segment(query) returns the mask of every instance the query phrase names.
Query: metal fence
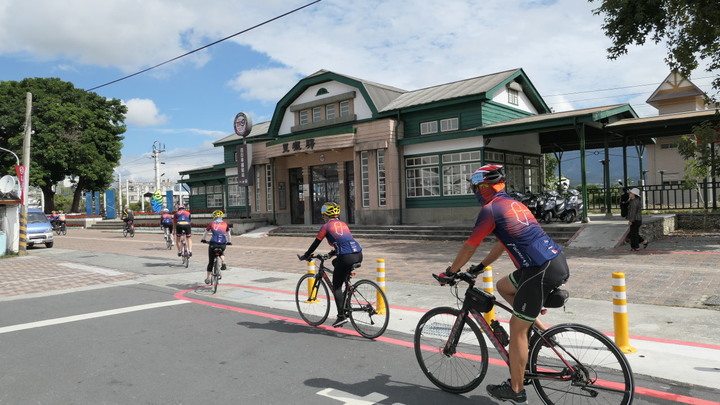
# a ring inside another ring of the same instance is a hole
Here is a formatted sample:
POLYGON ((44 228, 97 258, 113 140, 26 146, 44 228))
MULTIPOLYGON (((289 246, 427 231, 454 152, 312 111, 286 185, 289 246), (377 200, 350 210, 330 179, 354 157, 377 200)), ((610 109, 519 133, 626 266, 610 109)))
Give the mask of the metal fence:
MULTIPOLYGON (((644 209, 661 211, 666 210, 701 209, 718 210, 717 198, 720 191, 716 189, 720 184, 715 184, 715 189, 712 181, 699 184, 699 188, 693 189, 685 189, 679 184, 649 185, 638 187, 641 191, 641 198, 643 202, 644 209)), ((588 200, 586 204, 589 210, 596 210, 605 211, 605 188, 600 188, 588 189, 588 200)), ((610 208, 614 211, 619 211, 619 204, 622 187, 611 187, 610 192, 610 208)))

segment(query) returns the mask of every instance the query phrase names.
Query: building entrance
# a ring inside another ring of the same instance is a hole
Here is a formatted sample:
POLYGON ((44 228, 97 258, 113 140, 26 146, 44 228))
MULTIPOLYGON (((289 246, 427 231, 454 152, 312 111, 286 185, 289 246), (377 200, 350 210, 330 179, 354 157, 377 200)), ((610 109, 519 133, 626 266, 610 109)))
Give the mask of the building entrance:
POLYGON ((302 168, 293 168, 289 170, 289 180, 290 200, 291 224, 304 224, 304 207, 303 184, 303 179, 302 168))
POLYGON ((323 223, 320 212, 320 209, 324 203, 330 201, 339 202, 340 198, 339 189, 339 178, 337 164, 329 164, 327 165, 315 166, 311 168, 312 176, 312 183, 311 187, 312 193, 312 207, 313 223, 319 224, 323 223))

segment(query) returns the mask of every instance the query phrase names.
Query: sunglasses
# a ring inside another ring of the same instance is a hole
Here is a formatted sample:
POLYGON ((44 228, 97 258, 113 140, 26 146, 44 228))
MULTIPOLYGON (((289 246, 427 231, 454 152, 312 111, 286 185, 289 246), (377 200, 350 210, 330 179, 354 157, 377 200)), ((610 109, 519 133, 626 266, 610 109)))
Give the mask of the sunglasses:
POLYGON ((491 186, 490 184, 486 183, 479 183, 481 184, 476 184, 472 186, 472 188, 473 192, 477 192, 484 188, 487 188, 491 186))

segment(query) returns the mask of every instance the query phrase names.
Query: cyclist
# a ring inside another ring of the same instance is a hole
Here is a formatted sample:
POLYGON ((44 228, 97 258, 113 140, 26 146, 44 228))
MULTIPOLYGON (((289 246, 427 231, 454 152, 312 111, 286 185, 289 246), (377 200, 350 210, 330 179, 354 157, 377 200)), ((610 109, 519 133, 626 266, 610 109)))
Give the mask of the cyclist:
POLYGON ((181 236, 185 233, 187 240, 187 245, 189 256, 192 256, 191 224, 191 215, 184 205, 180 204, 173 217, 176 236, 176 244, 178 251, 178 257, 182 256, 181 236))
POLYGON ((173 231, 173 226, 174 222, 172 213, 171 215, 168 208, 163 209, 160 219, 160 224, 163 231, 166 236, 172 237, 173 231))
POLYGON ((124 225, 126 229, 130 229, 133 223, 134 219, 134 215, 132 210, 126 205, 123 210, 121 214, 121 218, 123 222, 124 221, 125 225, 124 225))
POLYGON ((471 235, 462 246, 452 264, 440 275, 441 283, 451 281, 459 270, 469 261, 484 238, 493 232, 498 241, 479 265, 481 269, 497 260, 506 251, 518 269, 497 282, 497 291, 514 308, 510 323, 510 341, 509 350, 511 379, 501 384, 487 386, 488 393, 496 399, 517 404, 528 404, 523 384, 528 352, 528 332, 533 321, 544 331, 545 327, 537 318, 548 295, 553 289, 563 284, 569 278, 569 270, 561 248, 542 229, 532 214, 525 205, 512 199, 505 191, 505 175, 503 167, 498 165, 484 165, 475 171, 471 178, 472 190, 482 207, 471 235))
POLYGON ((338 327, 348 322, 347 314, 343 311, 344 298, 343 285, 349 276, 354 264, 361 263, 363 258, 361 245, 353 237, 346 223, 339 220, 340 206, 334 202, 327 202, 321 208, 322 217, 325 223, 320 229, 314 241, 305 253, 301 256, 299 260, 308 260, 312 254, 326 236, 329 243, 337 256, 332 263, 334 268, 333 275, 333 292, 338 313, 337 318, 332 327, 338 327))
POLYGON ((217 210, 212 213, 213 221, 209 224, 208 224, 202 237, 202 242, 205 243, 207 234, 211 232, 211 237, 208 250, 209 260, 207 267, 207 273, 205 281, 206 284, 210 284, 215 255, 213 249, 218 246, 223 252, 220 257, 221 263, 221 270, 227 270, 224 253, 226 245, 231 244, 230 240, 231 236, 230 229, 233 226, 223 221, 223 211, 217 210))
POLYGON ((66 223, 66 218, 65 213, 61 210, 57 212, 56 223, 58 227, 62 228, 66 223))
POLYGON ((57 226, 58 215, 56 211, 52 211, 51 215, 49 217, 49 221, 54 230, 57 226))

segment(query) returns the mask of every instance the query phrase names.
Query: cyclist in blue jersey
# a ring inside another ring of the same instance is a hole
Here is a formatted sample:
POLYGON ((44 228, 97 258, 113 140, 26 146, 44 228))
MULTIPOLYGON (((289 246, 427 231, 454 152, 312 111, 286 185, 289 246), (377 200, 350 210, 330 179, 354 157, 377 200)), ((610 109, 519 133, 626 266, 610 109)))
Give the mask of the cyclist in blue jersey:
POLYGON ((180 204, 177 209, 176 213, 174 215, 174 224, 176 235, 176 245, 178 252, 178 257, 182 256, 182 250, 181 239, 184 233, 186 235, 187 245, 189 256, 192 256, 191 221, 191 214, 182 203, 180 204))
POLYGON ((206 242, 206 236, 211 232, 211 238, 209 242, 208 255, 209 261, 207 267, 207 273, 205 281, 206 284, 210 284, 215 257, 214 250, 215 247, 221 248, 222 252, 220 256, 221 264, 221 270, 227 270, 224 253, 226 245, 233 245, 230 241, 231 237, 230 228, 233 226, 223 221, 224 212, 217 210, 212 213, 213 218, 213 222, 207 225, 201 241, 204 243, 206 242))
POLYGON ((160 220, 160 224, 162 229, 165 234, 172 238, 174 221, 173 215, 171 215, 168 208, 162 210, 160 220))
POLYGON ((510 341, 509 350, 511 379, 498 385, 487 385, 487 391, 492 397, 515 404, 528 404, 523 384, 528 352, 528 335, 530 327, 534 322, 542 331, 546 328, 537 318, 549 293, 567 281, 569 274, 568 266, 560 246, 544 232, 533 215, 524 204, 509 197, 505 191, 505 175, 503 167, 498 165, 485 165, 475 171, 471 179, 473 191, 478 201, 482 206, 472 233, 461 248, 452 264, 440 276, 441 284, 453 280, 456 273, 470 260, 483 239, 492 232, 498 241, 479 265, 483 268, 495 261, 506 251, 518 269, 499 280, 497 284, 498 293, 514 308, 510 323, 510 341))
POLYGON ((332 281, 333 285, 333 293, 338 313, 337 318, 332 327, 338 327, 348 322, 347 314, 343 311, 344 297, 343 286, 349 276, 354 264, 362 262, 363 257, 361 245, 353 237, 346 223, 339 220, 340 206, 334 202, 327 202, 321 208, 322 217, 325 223, 320 229, 313 243, 304 254, 300 256, 300 260, 307 260, 317 248, 325 237, 333 248, 337 257, 332 262, 334 268, 332 281))

